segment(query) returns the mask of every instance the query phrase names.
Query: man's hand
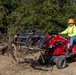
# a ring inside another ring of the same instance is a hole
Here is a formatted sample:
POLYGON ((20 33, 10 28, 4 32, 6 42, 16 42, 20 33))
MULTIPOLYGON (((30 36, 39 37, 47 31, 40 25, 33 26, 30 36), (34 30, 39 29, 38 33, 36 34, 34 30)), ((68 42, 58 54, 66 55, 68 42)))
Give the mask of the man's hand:
POLYGON ((62 34, 60 33, 62 32, 58 33, 58 35, 62 34))

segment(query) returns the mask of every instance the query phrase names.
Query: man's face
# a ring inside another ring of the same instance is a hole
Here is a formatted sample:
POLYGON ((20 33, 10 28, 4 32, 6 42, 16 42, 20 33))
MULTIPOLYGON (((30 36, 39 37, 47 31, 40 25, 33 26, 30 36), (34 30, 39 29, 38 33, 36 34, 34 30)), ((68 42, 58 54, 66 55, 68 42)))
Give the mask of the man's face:
POLYGON ((69 23, 69 26, 73 26, 74 24, 73 23, 69 23))

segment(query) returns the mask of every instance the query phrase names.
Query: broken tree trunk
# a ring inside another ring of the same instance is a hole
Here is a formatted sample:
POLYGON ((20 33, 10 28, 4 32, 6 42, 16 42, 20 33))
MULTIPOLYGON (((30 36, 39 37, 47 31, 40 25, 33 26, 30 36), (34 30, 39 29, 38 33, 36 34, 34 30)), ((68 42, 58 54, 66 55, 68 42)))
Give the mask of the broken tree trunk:
POLYGON ((0 54, 4 54, 8 46, 8 44, 6 43, 0 43, 0 54))

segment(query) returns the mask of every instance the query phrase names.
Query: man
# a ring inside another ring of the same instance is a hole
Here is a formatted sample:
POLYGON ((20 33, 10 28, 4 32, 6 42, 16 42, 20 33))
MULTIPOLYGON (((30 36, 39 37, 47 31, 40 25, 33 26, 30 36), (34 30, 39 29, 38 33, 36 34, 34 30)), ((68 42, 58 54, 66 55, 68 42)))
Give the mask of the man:
POLYGON ((67 50, 66 55, 70 54, 68 53, 71 52, 74 42, 75 40, 76 42, 76 30, 75 21, 73 19, 69 19, 68 21, 68 25, 70 25, 66 28, 67 29, 60 33, 61 34, 66 34, 70 37, 70 41, 69 50, 67 50))

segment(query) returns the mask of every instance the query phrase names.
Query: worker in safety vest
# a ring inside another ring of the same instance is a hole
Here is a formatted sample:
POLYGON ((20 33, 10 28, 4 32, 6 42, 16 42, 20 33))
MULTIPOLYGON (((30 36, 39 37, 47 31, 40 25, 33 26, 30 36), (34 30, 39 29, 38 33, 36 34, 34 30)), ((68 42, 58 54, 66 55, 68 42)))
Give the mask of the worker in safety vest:
POLYGON ((76 30, 75 21, 73 19, 69 19, 68 21, 68 25, 69 25, 65 30, 60 33, 61 34, 66 34, 70 37, 70 41, 69 50, 67 53, 67 55, 70 51, 71 52, 74 42, 75 40, 76 42, 76 30))

